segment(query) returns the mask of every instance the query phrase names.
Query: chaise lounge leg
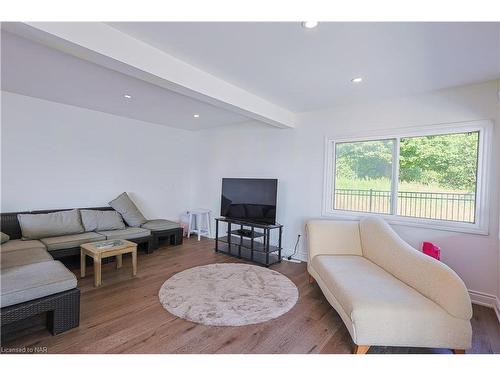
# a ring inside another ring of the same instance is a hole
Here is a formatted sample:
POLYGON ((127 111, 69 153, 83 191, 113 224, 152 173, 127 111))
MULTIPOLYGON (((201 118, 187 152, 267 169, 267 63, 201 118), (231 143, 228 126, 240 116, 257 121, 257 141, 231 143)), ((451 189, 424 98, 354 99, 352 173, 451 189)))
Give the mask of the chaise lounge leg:
POLYGON ((370 347, 371 346, 365 345, 355 345, 353 350, 353 354, 365 354, 369 351, 370 347))
POLYGON ((313 284, 315 281, 315 280, 309 273, 308 276, 309 284, 313 284))
POLYGON ((454 349, 452 350, 454 354, 465 354, 465 350, 463 349, 454 349))

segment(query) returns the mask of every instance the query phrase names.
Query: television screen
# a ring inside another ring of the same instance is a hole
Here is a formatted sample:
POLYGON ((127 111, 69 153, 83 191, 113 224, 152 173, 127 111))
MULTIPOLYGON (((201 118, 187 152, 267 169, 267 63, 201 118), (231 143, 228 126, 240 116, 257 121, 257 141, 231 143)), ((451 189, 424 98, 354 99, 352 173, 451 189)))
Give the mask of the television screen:
POLYGON ((276 219, 277 179, 258 179, 236 178, 222 178, 221 216, 229 218, 260 223, 274 224, 276 219))

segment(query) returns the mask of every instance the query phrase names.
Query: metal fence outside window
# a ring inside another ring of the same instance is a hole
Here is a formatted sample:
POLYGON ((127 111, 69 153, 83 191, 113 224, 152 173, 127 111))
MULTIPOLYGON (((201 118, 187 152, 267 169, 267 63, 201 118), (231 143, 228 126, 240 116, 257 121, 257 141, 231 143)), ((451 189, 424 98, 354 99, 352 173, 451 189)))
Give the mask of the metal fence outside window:
MULTIPOLYGON (((475 193, 451 193, 399 191, 397 197, 397 215, 412 217, 454 221, 475 223, 475 193)), ((357 189, 335 189, 334 198, 334 208, 342 210, 391 214, 391 192, 384 190, 367 189, 363 190, 357 189)))

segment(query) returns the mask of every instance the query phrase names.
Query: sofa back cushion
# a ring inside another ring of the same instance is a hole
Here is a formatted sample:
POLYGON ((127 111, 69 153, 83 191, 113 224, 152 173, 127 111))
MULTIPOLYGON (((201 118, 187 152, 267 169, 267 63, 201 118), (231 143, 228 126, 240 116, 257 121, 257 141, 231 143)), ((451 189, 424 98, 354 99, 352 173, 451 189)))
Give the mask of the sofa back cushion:
POLYGON ((105 230, 116 230, 125 229, 125 225, 121 216, 118 212, 114 211, 109 211, 89 210, 81 209, 80 212, 82 220, 83 225, 86 232, 105 230))
POLYGON ((125 191, 116 198, 109 203, 110 206, 122 215, 123 218, 128 225, 132 227, 139 227, 147 221, 147 220, 140 211, 134 203, 125 191))
POLYGON ((309 260, 312 260, 315 255, 362 255, 361 245, 359 233, 359 223, 355 221, 325 220, 310 220, 306 225, 309 254, 309 260))
POLYGON ((81 233, 85 231, 84 230, 78 210, 74 209, 75 210, 61 211, 44 214, 19 214, 18 218, 22 233, 22 239, 25 240, 35 239, 81 233))
POLYGON ((360 233, 363 256, 379 266, 439 305, 452 315, 464 319, 470 319, 472 315, 472 309, 469 295, 464 283, 456 273, 445 264, 416 250, 400 238, 388 224, 380 218, 370 217, 360 221, 360 233))

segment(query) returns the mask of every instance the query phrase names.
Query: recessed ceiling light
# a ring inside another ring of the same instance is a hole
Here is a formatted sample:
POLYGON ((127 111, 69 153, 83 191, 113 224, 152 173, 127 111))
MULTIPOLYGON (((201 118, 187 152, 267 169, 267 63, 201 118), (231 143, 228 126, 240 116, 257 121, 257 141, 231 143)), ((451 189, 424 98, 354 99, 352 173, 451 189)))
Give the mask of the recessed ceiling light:
POLYGON ((195 118, 199 118, 201 116, 198 114, 193 114, 194 119, 195 118))
POLYGON ((312 29, 318 26, 319 22, 317 21, 306 21, 302 22, 302 27, 309 29, 312 29))
POLYGON ((131 99, 132 97, 132 96, 128 94, 124 94, 123 97, 127 99, 131 99))
POLYGON ((363 79, 362 77, 358 77, 351 79, 351 82, 354 83, 360 83, 364 80, 363 79))

